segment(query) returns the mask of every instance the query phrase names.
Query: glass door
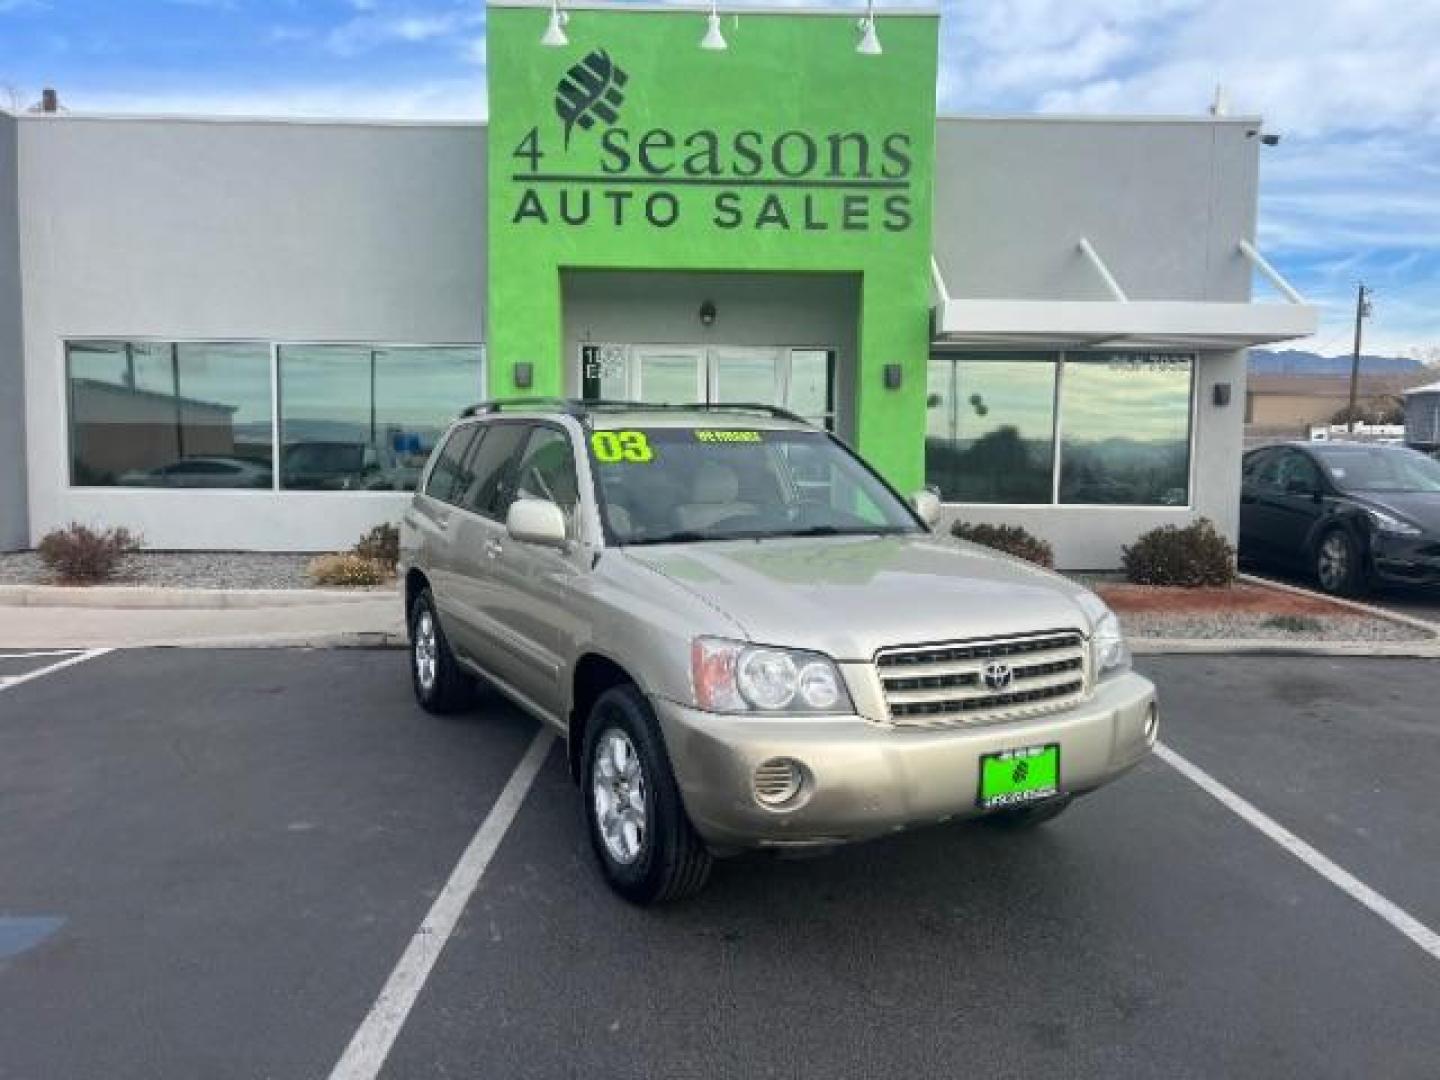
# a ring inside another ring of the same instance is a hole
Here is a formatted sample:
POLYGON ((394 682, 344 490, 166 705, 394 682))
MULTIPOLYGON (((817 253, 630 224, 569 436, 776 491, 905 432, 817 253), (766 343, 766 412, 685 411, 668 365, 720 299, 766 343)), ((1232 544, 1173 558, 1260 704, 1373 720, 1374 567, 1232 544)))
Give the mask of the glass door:
POLYGON ((709 349, 709 388, 708 401, 712 403, 784 405, 783 371, 784 351, 780 349, 724 346, 716 346, 709 349))
POLYGON ((818 426, 835 428, 835 351, 826 348, 725 346, 584 344, 581 349, 582 394, 586 399, 627 400, 658 404, 723 403, 773 405, 786 408, 818 426))
POLYGON ((694 347, 634 346, 630 368, 632 399, 652 404, 688 404, 707 401, 706 372, 706 349, 694 347))

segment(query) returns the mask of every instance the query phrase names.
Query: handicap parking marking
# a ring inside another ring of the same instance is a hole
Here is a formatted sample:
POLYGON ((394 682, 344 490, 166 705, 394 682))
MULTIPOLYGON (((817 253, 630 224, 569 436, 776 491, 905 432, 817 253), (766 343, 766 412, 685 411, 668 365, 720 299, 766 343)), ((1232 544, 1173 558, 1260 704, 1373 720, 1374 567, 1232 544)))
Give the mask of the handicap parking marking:
POLYGON ((378 1076, 425 983, 546 760, 555 737, 548 727, 541 728, 463 853, 450 876, 412 938, 373 1005, 331 1073, 330 1080, 373 1080, 378 1076))
MULTIPOLYGON (((84 650, 68 650, 62 660, 13 676, 0 676, 0 693, 15 687, 110 653, 115 650, 108 648, 95 648, 84 650)), ((0 656, 0 660, 19 660, 33 658, 46 659, 54 655, 63 655, 58 651, 25 654, 13 653, 0 656)))
POLYGON ((1440 934, 1370 887, 1205 771, 1162 743, 1157 743, 1154 749, 1156 756, 1234 813, 1248 824, 1283 848, 1315 872, 1385 921, 1436 960, 1440 960, 1440 934))

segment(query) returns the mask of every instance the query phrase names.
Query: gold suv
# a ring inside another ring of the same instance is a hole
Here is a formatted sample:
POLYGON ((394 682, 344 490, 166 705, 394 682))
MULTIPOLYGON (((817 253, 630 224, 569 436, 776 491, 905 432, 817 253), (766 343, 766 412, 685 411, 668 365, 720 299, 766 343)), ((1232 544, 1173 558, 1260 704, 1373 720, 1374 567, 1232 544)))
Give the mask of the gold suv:
POLYGON ((928 491, 907 502, 839 440, 778 409, 536 401, 475 406, 452 426, 433 454, 402 525, 401 554, 415 693, 423 707, 440 713, 464 706, 473 678, 482 678, 564 735, 599 867, 615 891, 638 904, 679 898, 704 884, 713 857, 746 849, 821 849, 929 823, 972 817, 1010 826, 1037 825, 1135 765, 1153 746, 1159 722, 1154 687, 1133 671, 1116 618, 1095 595, 1058 574, 932 533, 941 506, 928 491))

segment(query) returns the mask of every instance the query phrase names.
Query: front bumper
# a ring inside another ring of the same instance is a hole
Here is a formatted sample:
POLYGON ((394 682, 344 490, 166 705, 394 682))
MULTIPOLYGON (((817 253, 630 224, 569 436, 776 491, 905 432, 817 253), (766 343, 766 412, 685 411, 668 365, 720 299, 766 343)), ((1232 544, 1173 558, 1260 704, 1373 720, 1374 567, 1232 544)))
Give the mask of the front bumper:
POLYGON ((1131 671, 1101 683, 1090 699, 1066 711, 1032 719, 942 730, 899 728, 858 717, 762 718, 711 714, 665 700, 654 702, 683 800, 695 828, 709 844, 721 848, 825 846, 873 837, 918 825, 982 814, 976 803, 982 754, 1048 743, 1060 743, 1061 792, 1082 793, 1099 787, 1137 764, 1152 749, 1158 724, 1146 725, 1156 707, 1153 684, 1131 671), (779 809, 764 806, 752 795, 755 767, 776 757, 801 761, 806 777, 799 796, 779 809))
POLYGON ((1396 537, 1384 535, 1373 535, 1371 542, 1373 575, 1378 582, 1390 584, 1410 584, 1427 585, 1440 583, 1440 546, 1432 532, 1419 537, 1396 537))

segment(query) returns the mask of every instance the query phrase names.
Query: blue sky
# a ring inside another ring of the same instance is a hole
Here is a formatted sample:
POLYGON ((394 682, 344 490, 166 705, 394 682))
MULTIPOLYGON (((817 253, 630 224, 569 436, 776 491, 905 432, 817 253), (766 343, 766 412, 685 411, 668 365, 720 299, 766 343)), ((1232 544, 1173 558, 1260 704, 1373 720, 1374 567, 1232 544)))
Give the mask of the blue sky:
MULTIPOLYGON (((1323 312, 1322 328, 1310 346, 1328 354, 1348 351, 1355 282, 1363 279, 1375 289, 1375 315, 1366 332, 1372 350, 1440 359, 1440 0, 943 0, 941 110, 965 112, 1201 113, 1223 82, 1234 113, 1260 113, 1283 142, 1262 156, 1261 248, 1323 312)), ((73 110, 422 118, 484 117, 485 12, 478 0, 0 0, 0 106, 29 105, 49 84, 73 110)))

